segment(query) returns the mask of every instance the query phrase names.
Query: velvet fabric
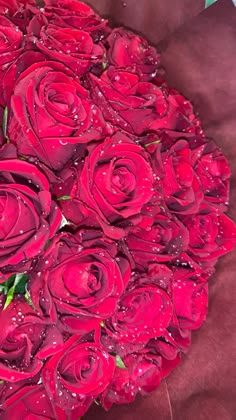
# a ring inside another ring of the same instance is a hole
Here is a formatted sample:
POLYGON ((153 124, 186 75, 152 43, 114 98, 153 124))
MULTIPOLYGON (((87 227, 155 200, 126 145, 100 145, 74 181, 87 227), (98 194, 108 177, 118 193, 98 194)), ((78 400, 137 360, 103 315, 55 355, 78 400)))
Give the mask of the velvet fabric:
MULTIPOLYGON (((229 216, 236 221, 236 75, 236 9, 231 0, 219 0, 210 7, 204 10, 204 0, 87 0, 89 4, 101 14, 111 20, 113 26, 123 25, 144 35, 162 53, 161 62, 166 72, 165 77, 170 86, 174 87, 194 103, 195 111, 199 114, 206 134, 215 140, 229 160, 232 172, 229 216)), ((138 398, 131 405, 115 406, 107 413, 94 404, 83 419, 88 420, 139 420, 143 419, 158 420, 230 420, 236 419, 236 400, 235 396, 236 382, 236 314, 235 310, 236 290, 236 251, 221 258, 209 283, 209 312, 207 320, 200 329, 192 333, 192 345, 187 355, 182 357, 182 362, 167 378, 153 394, 145 398, 138 398)))

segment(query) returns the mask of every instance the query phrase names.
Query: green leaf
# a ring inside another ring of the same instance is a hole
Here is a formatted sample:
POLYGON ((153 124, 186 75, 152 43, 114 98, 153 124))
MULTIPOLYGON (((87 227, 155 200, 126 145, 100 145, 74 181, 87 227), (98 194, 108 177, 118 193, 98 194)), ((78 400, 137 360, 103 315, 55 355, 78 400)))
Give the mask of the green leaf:
POLYGON ((121 369, 126 369, 126 367, 124 363, 120 357, 121 356, 116 355, 116 366, 120 368, 121 369))
POLYGON ((6 282, 0 285, 0 294, 5 294, 6 296, 8 289, 8 288, 6 284, 6 282))
POLYGON ((162 141, 158 139, 159 140, 157 140, 153 142, 148 143, 144 145, 145 148, 150 146, 151 145, 158 144, 162 141))
POLYGON ((209 7, 210 6, 218 0, 205 0, 205 8, 209 7))
POLYGON ((51 240, 47 240, 47 241, 44 248, 45 251, 48 249, 52 241, 51 240))
POLYGON ((21 276, 15 287, 15 291, 13 292, 16 294, 24 294, 26 289, 26 285, 28 281, 28 276, 24 274, 20 274, 15 277, 20 276, 21 276))
POLYGON ((4 310, 9 306, 12 301, 14 297, 14 285, 8 290, 6 299, 3 310, 4 310))
POLYGON ((36 309, 36 308, 33 303, 31 297, 31 296, 28 290, 27 289, 24 295, 25 298, 29 306, 30 305, 35 311, 36 309))
POLYGON ((63 201, 70 200, 73 198, 71 196, 64 195, 64 196, 59 197, 55 200, 59 201, 63 201))
POLYGON ((8 139, 9 140, 7 136, 7 127, 8 113, 8 109, 9 108, 5 107, 3 115, 3 120, 2 127, 4 138, 8 139))
POLYGON ((5 287, 4 293, 6 294, 6 299, 3 310, 4 309, 5 310, 9 305, 12 301, 14 297, 14 294, 24 294, 26 290, 26 285, 28 280, 28 276, 23 273, 19 273, 10 277, 7 281, 7 282, 4 283, 5 287))
POLYGON ((102 66, 103 70, 105 71, 107 67, 107 57, 105 52, 103 55, 103 59, 102 66))
POLYGON ((4 293, 5 295, 7 294, 10 287, 14 284, 15 276, 16 275, 13 275, 9 277, 9 279, 0 285, 0 293, 4 293))

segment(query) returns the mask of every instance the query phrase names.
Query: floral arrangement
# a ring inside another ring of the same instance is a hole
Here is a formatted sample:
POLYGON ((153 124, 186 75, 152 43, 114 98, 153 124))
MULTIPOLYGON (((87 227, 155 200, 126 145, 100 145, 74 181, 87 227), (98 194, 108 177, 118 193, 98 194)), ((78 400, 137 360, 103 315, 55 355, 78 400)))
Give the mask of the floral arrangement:
POLYGON ((0 160, 0 420, 27 419, 78 420, 94 402, 108 410, 114 403, 119 404, 132 402, 138 393, 145 395, 155 390, 161 382, 180 361, 181 355, 189 349, 192 330, 199 328, 207 314, 208 282, 218 258, 234 248, 236 241, 236 226, 225 214, 228 207, 230 170, 226 158, 212 140, 206 138, 189 101, 167 85, 161 76, 159 54, 143 38, 123 28, 113 29, 87 5, 75 0, 46 0, 42 8, 32 1, 14 0, 0 0, 0 119, 1 123, 0 160))

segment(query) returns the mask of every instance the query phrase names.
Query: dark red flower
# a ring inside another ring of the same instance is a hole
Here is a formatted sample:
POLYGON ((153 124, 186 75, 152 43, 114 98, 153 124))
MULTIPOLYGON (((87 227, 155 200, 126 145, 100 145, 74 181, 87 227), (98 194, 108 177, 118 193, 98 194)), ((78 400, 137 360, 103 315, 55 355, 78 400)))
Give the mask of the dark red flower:
POLYGON ((202 204, 198 213, 193 216, 182 216, 181 218, 184 224, 187 228, 189 232, 189 245, 188 252, 194 260, 204 266, 213 266, 215 263, 218 257, 227 253, 234 249, 236 242, 236 228, 234 222, 225 215, 218 212, 215 208, 208 205, 202 204))
POLYGON ((188 111, 181 103, 179 99, 180 95, 176 95, 175 92, 170 91, 164 86, 159 86, 153 83, 143 81, 139 74, 125 69, 121 69, 111 66, 99 78, 91 74, 88 77, 91 84, 92 97, 94 102, 98 105, 101 110, 106 121, 108 121, 114 126, 114 130, 123 130, 133 135, 140 136, 152 131, 162 129, 168 129, 182 131, 191 128, 194 132, 196 127, 195 116, 188 111))
POLYGON ((74 420, 83 415, 96 397, 105 390, 111 381, 115 368, 115 359, 107 353, 103 347, 93 342, 82 342, 78 336, 74 335, 65 343, 64 348, 46 362, 42 372, 43 383, 48 394, 52 400, 56 411, 58 407, 64 411, 69 412, 71 417, 69 418, 74 420))
POLYGON ((116 310, 113 316, 105 322, 105 329, 107 334, 113 337, 114 340, 119 344, 125 344, 129 349, 129 343, 136 342, 147 343, 150 338, 161 336, 170 323, 172 316, 172 306, 170 298, 164 290, 154 284, 151 284, 149 279, 143 278, 141 284, 136 286, 122 295, 116 310))
POLYGON ((72 28, 79 30, 83 30, 91 34, 94 40, 95 41, 99 41, 105 37, 110 31, 106 20, 103 19, 98 15, 86 4, 82 2, 74 0, 45 0, 45 6, 44 13, 51 23, 61 26, 72 28))
POLYGON ((0 237, 1 241, 0 248, 0 269, 1 273, 12 273, 24 271, 29 265, 32 258, 37 257, 44 249, 48 240, 53 237, 60 225, 61 219, 61 213, 58 207, 51 197, 49 190, 50 187, 47 178, 41 173, 37 167, 23 160, 12 158, 12 147, 7 145, 4 150, 4 160, 0 160, 0 169, 1 173, 0 186, 0 237))
POLYGON ((147 229, 141 228, 139 226, 133 227, 125 238, 126 243, 132 259, 133 259, 137 268, 146 268, 148 264, 155 262, 162 262, 169 261, 177 257, 182 252, 188 248, 189 238, 188 231, 180 221, 167 212, 165 213, 156 215, 153 220, 153 225, 147 229))
POLYGON ((120 132, 112 137, 107 138, 100 144, 96 147, 91 147, 85 161, 62 171, 61 177, 64 181, 55 190, 57 197, 67 195, 72 199, 65 201, 61 200, 60 204, 66 217, 75 224, 79 224, 87 218, 92 221, 88 224, 96 226, 101 226, 105 234, 109 237, 118 239, 124 235, 127 227, 138 224, 142 219, 140 212, 142 208, 153 197, 153 173, 145 150, 120 132))
POLYGON ((3 381, 14 382, 22 381, 29 378, 34 378, 39 372, 43 365, 43 360, 55 353, 63 346, 63 339, 61 334, 55 326, 46 322, 34 311, 32 307, 28 305, 24 297, 16 296, 12 302, 4 309, 5 298, 1 296, 0 307, 0 321, 1 325, 0 342, 0 376, 3 381))
POLYGON ((89 92, 83 88, 73 72, 62 64, 58 62, 50 61, 52 62, 44 61, 31 66, 20 75, 14 88, 14 92, 11 98, 11 112, 9 116, 8 129, 8 135, 12 142, 17 145, 19 154, 27 156, 36 156, 41 161, 54 169, 59 169, 67 162, 81 144, 86 143, 92 140, 99 140, 105 132, 105 124, 102 116, 96 106, 91 104, 89 97, 89 92))
POLYGON ((105 49, 101 43, 96 44, 88 32, 82 29, 61 26, 51 23, 44 14, 39 14, 32 19, 28 27, 28 33, 30 37, 39 50, 49 59, 50 59, 65 63, 70 68, 80 76, 86 72, 94 68, 94 66, 102 68, 102 64, 105 56, 105 49))
POLYGON ((15 393, 11 392, 10 396, 6 398, 0 410, 0 416, 2 420, 18 420, 19 418, 23 420, 30 419, 39 420, 43 418, 45 420, 67 420, 68 418, 66 413, 59 408, 55 409, 47 394, 43 385, 31 384, 33 385, 24 386, 20 387, 15 393))
POLYGON ((227 160, 220 150, 212 141, 210 141, 192 151, 192 164, 197 175, 201 183, 201 188, 204 194, 204 199, 210 204, 222 211, 226 211, 229 203, 229 187, 230 169, 227 160))
MULTIPOLYGON (((117 248, 113 242, 97 238, 90 238, 88 247, 86 249, 86 239, 81 241, 76 236, 68 235, 64 235, 54 242, 48 250, 48 254, 35 268, 39 273, 32 274, 29 285, 29 289, 33 303, 45 316, 49 316, 52 322, 56 322, 58 316, 62 329, 72 331, 83 333, 91 331, 99 325, 100 321, 112 315, 115 310, 118 300, 125 288, 130 278, 130 267, 128 261, 118 254, 117 248), (50 265, 50 257, 54 261, 50 265)), ((86 232, 81 232, 81 235, 86 236, 86 232)))
POLYGON ((118 68, 122 68, 126 69, 129 68, 136 72, 138 72, 143 80, 150 80, 156 76, 160 60, 160 57, 155 48, 148 45, 147 41, 139 36, 123 28, 115 28, 106 40, 106 44, 108 48, 108 63, 118 68))

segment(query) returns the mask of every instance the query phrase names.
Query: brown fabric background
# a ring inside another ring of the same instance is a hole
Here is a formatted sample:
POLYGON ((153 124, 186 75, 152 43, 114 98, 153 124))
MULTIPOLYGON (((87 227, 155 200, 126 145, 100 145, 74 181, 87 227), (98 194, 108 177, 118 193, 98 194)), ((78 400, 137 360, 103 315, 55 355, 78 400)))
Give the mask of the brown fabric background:
MULTIPOLYGON (((236 9, 230 0, 219 0, 205 11, 203 0, 125 0, 126 6, 119 0, 91 0, 87 2, 104 16, 109 16, 115 26, 122 24, 143 34, 162 52, 162 64, 166 70, 166 80, 192 101, 202 120, 203 126, 207 135, 213 137, 229 159, 232 171, 231 196, 229 215, 236 220, 236 51, 236 9)), ((84 419, 92 420, 232 420, 236 418, 236 251, 220 259, 217 268, 217 272, 210 281, 209 312, 207 320, 201 328, 192 334, 192 345, 187 355, 182 358, 182 363, 161 385, 155 393, 145 398, 138 398, 133 404, 122 406, 114 406, 108 414, 94 404, 84 419)))

